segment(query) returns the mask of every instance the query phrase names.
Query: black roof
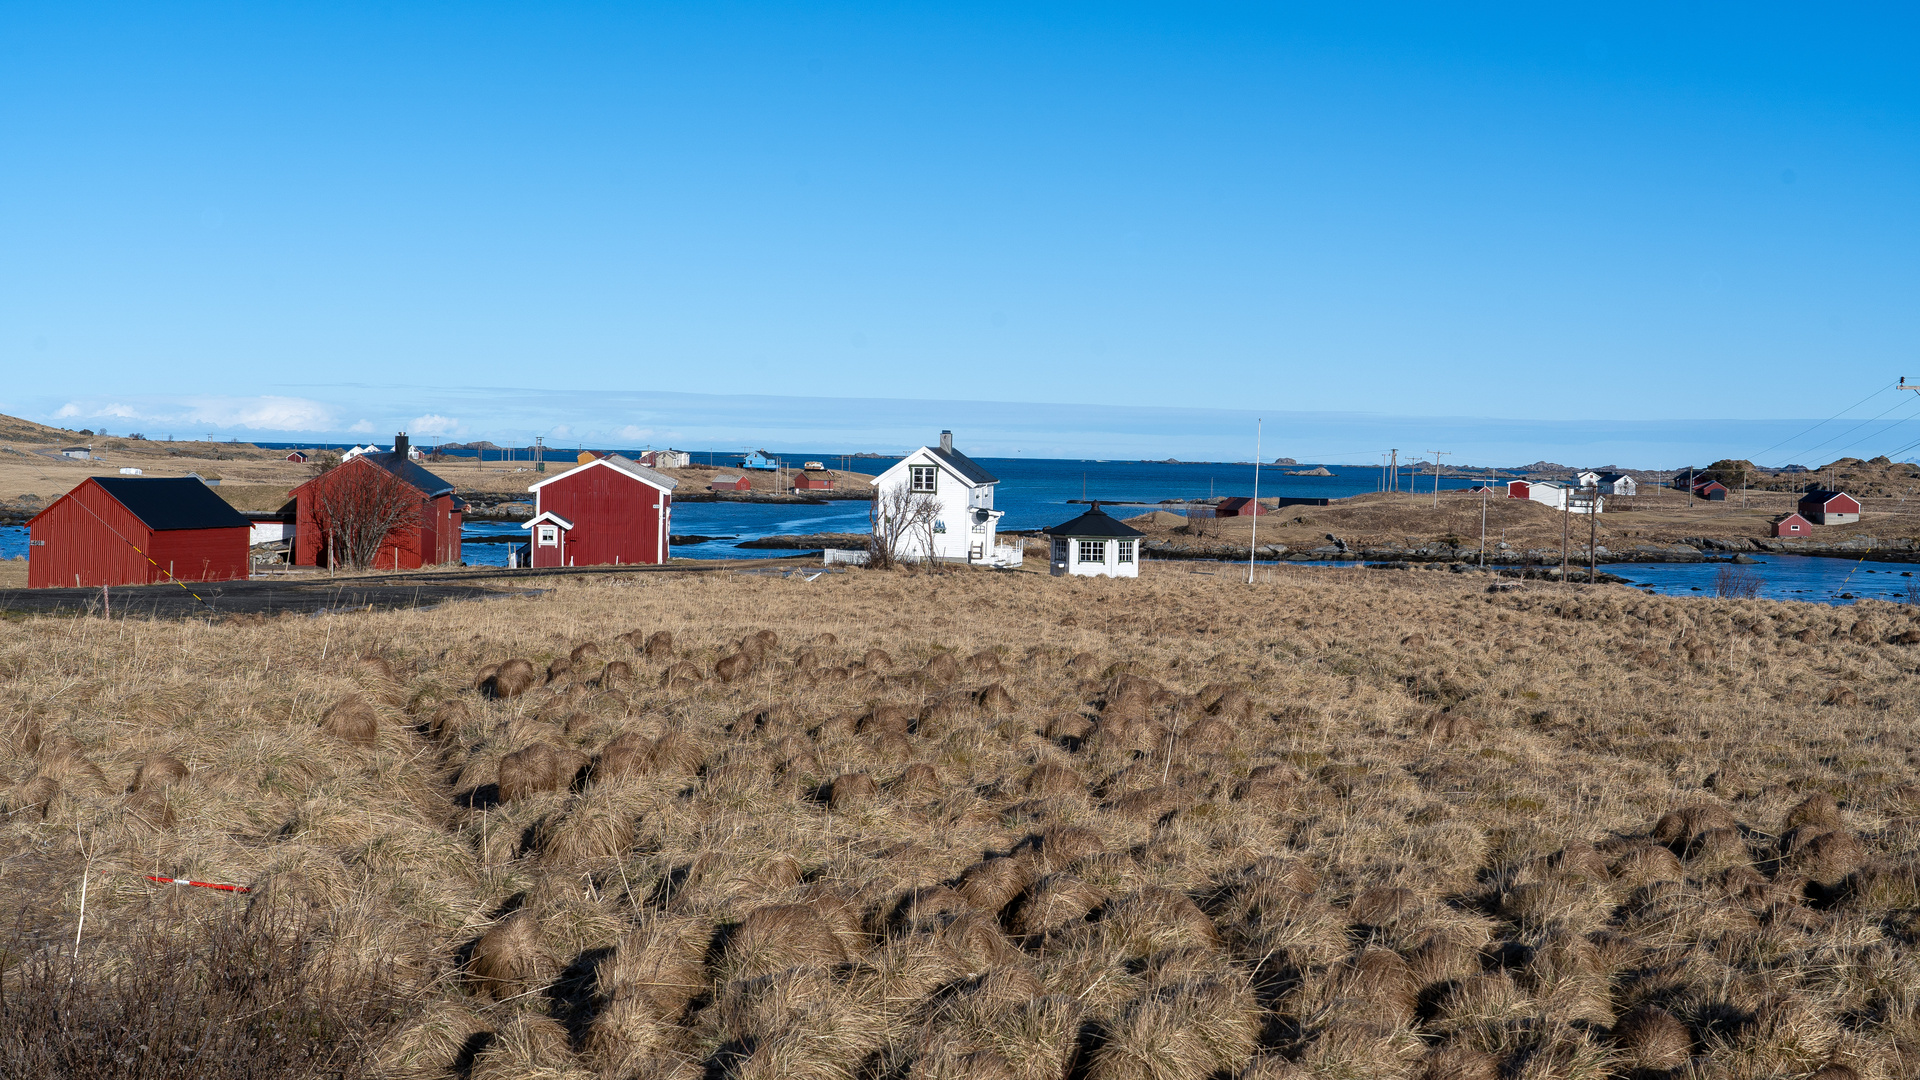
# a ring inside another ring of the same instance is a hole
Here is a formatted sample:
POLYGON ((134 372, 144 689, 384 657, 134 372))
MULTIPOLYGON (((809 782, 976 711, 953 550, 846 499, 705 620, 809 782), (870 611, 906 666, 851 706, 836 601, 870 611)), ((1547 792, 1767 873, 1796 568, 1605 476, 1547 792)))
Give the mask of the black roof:
POLYGON ((1811 502, 1819 502, 1823 503, 1848 493, 1840 490, 1818 489, 1812 489, 1802 493, 1798 501, 1802 503, 1811 502))
POLYGON ((363 454, 360 457, 386 470, 402 481, 414 487, 430 498, 455 491, 453 485, 410 460, 405 454, 388 451, 363 454))
POLYGON ((965 455, 958 451, 943 449, 939 447, 927 447, 929 452, 952 468, 972 484, 981 485, 997 483, 998 478, 989 473, 965 455))
POLYGON ((222 528, 250 526, 248 519, 200 480, 192 478, 159 478, 97 477, 93 480, 113 498, 150 528, 157 531, 222 528))
POLYGON ((1090 538, 1118 538, 1139 537, 1145 534, 1109 516, 1096 505, 1085 513, 1061 525, 1043 530, 1046 535, 1067 538, 1085 537, 1090 538))

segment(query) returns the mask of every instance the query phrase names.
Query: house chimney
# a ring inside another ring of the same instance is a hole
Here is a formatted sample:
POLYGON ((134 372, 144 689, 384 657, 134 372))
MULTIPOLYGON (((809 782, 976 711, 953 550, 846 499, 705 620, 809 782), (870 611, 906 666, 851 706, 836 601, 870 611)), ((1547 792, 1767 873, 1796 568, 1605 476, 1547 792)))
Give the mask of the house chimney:
POLYGON ((393 447, 393 453, 403 459, 409 457, 410 441, 405 431, 396 434, 393 447))
POLYGON ((940 447, 943 452, 951 452, 953 448, 952 434, 950 430, 942 430, 940 437, 940 447))

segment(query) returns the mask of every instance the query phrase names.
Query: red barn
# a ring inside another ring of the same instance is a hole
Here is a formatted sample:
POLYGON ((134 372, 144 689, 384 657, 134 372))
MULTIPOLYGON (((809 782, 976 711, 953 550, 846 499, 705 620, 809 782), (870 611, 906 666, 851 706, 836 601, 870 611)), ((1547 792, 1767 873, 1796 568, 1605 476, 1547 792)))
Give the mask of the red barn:
POLYGON ((739 491, 743 492, 751 490, 751 482, 747 476, 717 475, 709 485, 709 490, 719 492, 739 491))
POLYGON ((529 490, 535 494, 535 516, 522 527, 532 531, 530 565, 538 567, 664 563, 668 557, 673 490, 679 482, 620 455, 609 454, 535 484, 529 490))
POLYGON ((795 476, 793 490, 797 493, 811 491, 830 491, 834 490, 832 475, 824 472, 803 472, 795 476))
POLYGON ((237 580, 249 577, 249 521, 198 479, 187 478, 94 477, 84 481, 29 521, 29 588, 146 584, 170 581, 237 580))
POLYGON ((396 436, 394 451, 362 453, 295 488, 292 493, 296 504, 293 564, 307 566, 326 566, 330 556, 324 527, 328 499, 370 479, 356 470, 378 469, 403 485, 419 503, 413 523, 389 532, 372 562, 373 569, 415 569, 427 564, 460 562, 463 501, 456 496, 454 486, 410 460, 407 436, 396 436))
POLYGON ((295 450, 286 455, 285 460, 289 462, 298 463, 305 463, 308 459, 307 453, 295 450))
POLYGON ((1222 500, 1215 508, 1215 517, 1261 516, 1270 512, 1266 507, 1247 497, 1231 497, 1222 500))
POLYGON ((1804 537, 1811 534, 1812 523, 1798 513, 1790 513, 1772 523, 1771 535, 1775 537, 1804 537))
POLYGON ((1531 498, 1531 482, 1523 480, 1508 481, 1508 497, 1514 499, 1521 499, 1525 500, 1531 498))
POLYGON ((1798 512, 1814 523, 1825 525, 1834 525, 1852 523, 1860 521, 1861 505, 1855 498, 1843 492, 1816 489, 1804 493, 1798 503, 1798 512))
POLYGON ((1693 491, 1696 497, 1711 501, 1724 501, 1728 493, 1728 487, 1715 480, 1702 480, 1694 486, 1693 491))

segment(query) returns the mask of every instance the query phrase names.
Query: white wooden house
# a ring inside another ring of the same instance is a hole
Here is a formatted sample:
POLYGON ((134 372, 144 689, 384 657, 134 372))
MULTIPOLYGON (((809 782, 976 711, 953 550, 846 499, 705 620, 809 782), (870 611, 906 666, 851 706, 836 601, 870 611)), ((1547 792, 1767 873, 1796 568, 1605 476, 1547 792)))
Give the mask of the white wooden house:
POLYGON ((1584 488, 1597 487, 1602 478, 1602 474, 1593 470, 1584 470, 1576 473, 1574 486, 1584 488))
POLYGON ((1050 542, 1050 574, 1054 576, 1086 576, 1137 577, 1142 533, 1106 514, 1097 504, 1085 513, 1061 525, 1045 530, 1050 542))
POLYGON ((1637 496, 1637 481, 1630 475, 1618 472, 1599 474, 1597 486, 1602 494, 1620 496, 1637 496))
MULTIPOLYGON (((937 506, 931 530, 932 552, 927 551, 928 531, 916 528, 906 530, 897 556, 906 561, 932 560, 996 566, 1020 565, 1020 545, 997 545, 997 525, 1004 512, 994 509, 994 494, 998 479, 953 447, 951 431, 942 431, 938 447, 919 447, 874 479, 871 486, 876 498, 876 514, 882 514, 898 493, 933 499, 937 506)), ((873 526, 877 536, 882 532, 884 522, 875 519, 873 526)))

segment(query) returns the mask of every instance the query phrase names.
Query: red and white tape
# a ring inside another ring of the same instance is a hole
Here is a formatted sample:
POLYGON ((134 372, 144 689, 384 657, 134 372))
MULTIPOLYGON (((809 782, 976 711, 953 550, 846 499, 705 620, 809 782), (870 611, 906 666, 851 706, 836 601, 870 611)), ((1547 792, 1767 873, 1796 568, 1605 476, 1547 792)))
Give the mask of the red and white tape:
POLYGON ((248 886, 229 884, 205 882, 154 875, 145 875, 149 880, 163 884, 206 888, 231 892, 245 893, 251 891, 248 886))

